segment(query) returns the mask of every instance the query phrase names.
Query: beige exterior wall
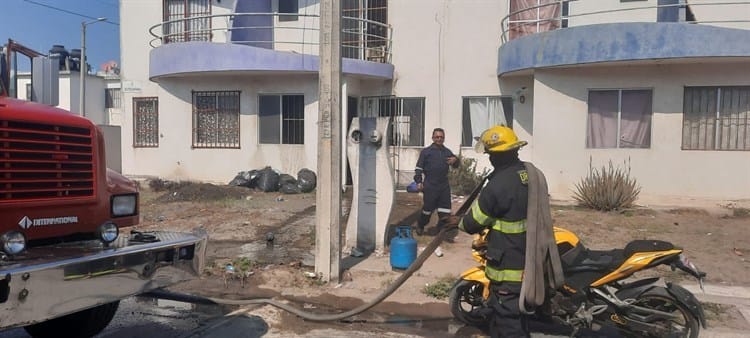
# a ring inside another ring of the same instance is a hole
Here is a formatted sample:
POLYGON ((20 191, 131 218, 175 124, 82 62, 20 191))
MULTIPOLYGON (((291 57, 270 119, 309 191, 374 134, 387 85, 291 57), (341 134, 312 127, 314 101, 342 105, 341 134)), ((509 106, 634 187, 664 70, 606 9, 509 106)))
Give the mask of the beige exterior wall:
POLYGON ((226 42, 230 40, 228 29, 231 25, 231 18, 230 14, 234 12, 236 1, 230 0, 218 2, 212 2, 212 15, 217 15, 211 21, 212 36, 214 42, 226 42))
POLYGON ((124 128, 124 135, 128 135, 123 152, 123 158, 132 158, 135 162, 123 167, 125 173, 141 175, 151 175, 171 179, 208 181, 226 183, 240 171, 255 169, 270 166, 295 176, 298 170, 304 168, 316 169, 317 147, 317 77, 310 75, 305 77, 295 76, 254 77, 249 79, 227 76, 216 76, 202 77, 200 82, 192 78, 179 78, 161 81, 163 88, 159 93, 159 148, 132 148, 132 122, 128 122, 124 128), (240 90, 240 149, 192 149, 192 91, 218 91, 221 90, 240 90), (303 94, 305 98, 305 145, 274 145, 258 143, 258 94, 303 94))
MULTIPOLYGON (((319 55, 319 25, 320 21, 318 16, 320 12, 319 6, 319 1, 303 0, 299 0, 299 15, 296 21, 280 21, 281 16, 277 16, 273 18, 275 27, 274 32, 274 50, 292 51, 304 54, 315 55, 319 55), (302 45, 298 42, 304 42, 302 45)), ((273 1, 273 7, 274 11, 278 12, 278 1, 273 1)))
MULTIPOLYGON (((395 66, 393 92, 395 96, 410 97, 425 97, 425 146, 431 144, 431 131, 438 126, 446 130, 446 145, 455 153, 461 152, 473 156, 474 152, 460 148, 461 136, 462 96, 494 96, 503 94, 496 74, 498 49, 500 45, 501 24, 500 20, 507 12, 507 1, 489 1, 409 0, 409 1, 389 1, 389 22, 394 25, 392 62, 395 66)), ((394 166, 413 171, 421 146, 408 150, 401 150, 394 166)))
MULTIPOLYGON (((489 166, 486 156, 460 146, 461 132, 462 98, 466 96, 510 96, 514 98, 514 128, 521 139, 531 142, 521 150, 521 157, 536 163, 546 173, 554 198, 569 198, 574 185, 588 172, 589 160, 598 167, 612 160, 616 165, 629 158, 632 172, 644 188, 641 196, 688 196, 718 198, 750 198, 750 159, 745 152, 681 151, 682 100, 684 86, 713 85, 749 85, 750 71, 745 65, 719 60, 703 64, 618 66, 589 66, 572 69, 550 69, 497 78, 498 51, 501 41, 501 20, 508 12, 508 1, 468 0, 389 0, 388 21, 393 26, 392 59, 395 69, 393 81, 346 77, 343 83, 342 111, 346 112, 347 96, 389 95, 425 98, 424 144, 429 145, 431 129, 439 126, 446 130, 446 145, 455 152, 479 159, 479 170, 489 166), (652 124, 652 146, 648 149, 585 149, 588 89, 642 88, 654 89, 654 112, 652 124)), ((148 80, 149 35, 146 28, 161 22, 161 2, 122 0, 121 5, 121 25, 123 100, 123 173, 134 175, 152 175, 172 179, 191 179, 225 183, 239 171, 259 168, 268 165, 293 175, 303 166, 317 171, 317 76, 310 74, 230 74, 194 75, 161 80, 158 84, 148 80), (191 149, 192 111, 190 90, 241 90, 240 149, 191 149), (273 94, 300 93, 305 95, 305 145, 259 145, 257 141, 257 96, 259 92, 273 94), (160 148, 132 148, 132 98, 159 96, 160 148)), ((571 19, 570 26, 595 23, 656 21, 656 8, 571 19)), ((571 14, 617 8, 655 6, 656 0, 622 3, 618 0, 583 1, 571 2, 571 14)), ((405 172, 413 170, 421 146, 392 150, 393 167, 405 172)), ((235 1, 213 3, 213 14, 232 11, 235 1)), ((319 2, 300 2, 300 14, 318 12, 319 2)), ((287 26, 318 27, 300 15, 300 21, 278 23, 287 26)), ((276 40, 300 40, 296 35, 284 36, 289 29, 276 31, 276 40)), ((697 18, 727 15, 720 12, 703 12, 694 6, 697 18)), ((298 51, 317 55, 317 47, 298 51)), ((736 7, 730 12, 743 13, 744 7, 736 7)), ((214 28, 228 26, 227 22, 214 24, 214 28)))
MULTIPOLYGON (((158 152, 143 160, 135 156, 138 152, 132 147, 133 141, 132 101, 134 97, 141 97, 160 96, 162 92, 157 84, 149 81, 149 53, 152 48, 149 44, 153 38, 148 32, 148 28, 162 21, 162 2, 156 1, 121 0, 120 5, 120 33, 122 96, 122 173, 136 175, 153 174, 158 168, 175 164, 159 161, 158 152)), ((162 114, 171 110, 161 101, 170 101, 166 98, 160 98, 159 106, 160 118, 162 114)), ((169 125, 160 123, 160 132, 170 129, 169 125)))
POLYGON ((750 29, 750 5, 747 1, 737 0, 720 1, 712 0, 689 0, 690 7, 695 17, 696 21, 710 25, 732 28, 750 29), (739 22, 728 22, 730 21, 741 21, 739 22), (717 3, 723 3, 718 6, 717 3))
POLYGON ((657 18, 657 0, 625 2, 618 0, 583 0, 569 2, 569 14, 571 17, 568 22, 570 27, 604 23, 623 22, 656 22, 657 18))
POLYGON ((750 190, 750 156, 744 151, 681 151, 683 98, 685 86, 725 86, 750 84, 750 70, 742 64, 704 64, 629 67, 591 67, 584 72, 578 69, 539 70, 535 74, 534 135, 531 141, 535 146, 532 160, 546 173, 552 195, 561 198, 570 198, 574 184, 587 174, 590 161, 597 169, 611 161, 616 165, 628 161, 633 175, 643 187, 642 196, 702 197, 726 199, 737 198, 747 198, 750 190), (630 88, 653 88, 652 140, 650 149, 586 149, 587 98, 589 89, 625 89, 630 88))

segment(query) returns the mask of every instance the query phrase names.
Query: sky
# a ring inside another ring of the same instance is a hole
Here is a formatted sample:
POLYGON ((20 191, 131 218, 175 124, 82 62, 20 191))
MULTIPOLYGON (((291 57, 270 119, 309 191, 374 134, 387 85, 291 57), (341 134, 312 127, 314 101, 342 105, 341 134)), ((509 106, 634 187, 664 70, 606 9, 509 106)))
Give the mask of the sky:
MULTIPOLYGON (((88 22, 100 17, 106 17, 108 21, 91 24, 86 26, 86 52, 87 60, 93 71, 99 70, 101 64, 114 59, 119 65, 120 52, 119 43, 119 0, 0 0, 0 45, 6 44, 8 39, 12 39, 28 47, 44 54, 48 54, 50 48, 54 45, 63 45, 68 51, 81 47, 81 22, 88 22)), ((19 64, 19 70, 29 71, 23 64, 19 64)))

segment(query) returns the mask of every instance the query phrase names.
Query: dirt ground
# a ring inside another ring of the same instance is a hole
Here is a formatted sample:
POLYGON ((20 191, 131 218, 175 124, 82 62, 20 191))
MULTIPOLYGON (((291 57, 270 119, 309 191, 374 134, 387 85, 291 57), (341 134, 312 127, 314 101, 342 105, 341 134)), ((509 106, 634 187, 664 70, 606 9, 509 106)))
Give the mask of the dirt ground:
MULTIPOLYGON (((326 311, 326 307, 351 309, 373 298, 401 274, 390 268, 387 253, 373 253, 366 261, 346 256, 342 264, 344 270, 340 283, 324 283, 308 274, 314 271, 315 193, 291 195, 259 192, 245 188, 193 183, 167 187, 157 192, 141 182, 141 224, 135 228, 144 231, 160 229, 186 231, 202 226, 209 233, 208 266, 201 278, 175 286, 174 290, 209 296, 232 298, 281 297, 303 304, 306 309, 326 311), (233 261, 237 274, 225 274, 225 264, 233 261)), ((553 201, 553 217, 555 225, 574 231, 588 248, 601 250, 624 247, 632 239, 658 239, 671 242, 684 249, 687 256, 702 270, 708 273, 706 283, 750 286, 750 221, 746 200, 719 205, 707 203, 704 208, 665 207, 652 203, 649 208, 640 207, 620 212, 598 212, 576 207, 565 201, 553 201)), ((462 233, 451 243, 441 243, 442 257, 431 256, 417 273, 394 294, 373 309, 375 313, 430 318, 450 318, 447 300, 428 296, 424 291, 428 285, 453 280, 464 270, 474 265, 470 255, 471 236, 462 233)), ((399 192, 389 224, 413 224, 421 206, 421 195, 399 192)), ((727 305, 705 304, 709 324, 738 329, 750 329, 737 309, 727 305)), ((638 276, 661 275, 667 280, 696 284, 693 278, 661 267, 638 276)), ((292 323, 303 332, 318 324, 310 323, 302 325, 293 315, 282 315, 282 320, 292 323)), ((433 236, 416 236, 420 248, 424 248, 433 236)), ((343 213, 347 213, 351 195, 351 191, 344 194, 343 213)), ((454 211, 464 201, 460 196, 454 199, 454 211)))

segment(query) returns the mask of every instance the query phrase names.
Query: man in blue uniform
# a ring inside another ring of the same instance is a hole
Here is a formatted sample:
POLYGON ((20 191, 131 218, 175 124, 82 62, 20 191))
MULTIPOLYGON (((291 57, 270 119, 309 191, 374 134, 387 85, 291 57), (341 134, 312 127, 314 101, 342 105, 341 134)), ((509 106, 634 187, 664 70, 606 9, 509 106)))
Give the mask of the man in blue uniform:
POLYGON ((493 313, 489 328, 492 337, 530 337, 525 316, 520 313, 519 300, 524 273, 526 249, 526 224, 529 189, 529 178, 527 170, 523 162, 519 160, 518 150, 528 143, 519 140, 513 130, 504 126, 495 126, 482 133, 478 141, 478 151, 487 153, 494 170, 491 177, 470 209, 461 219, 458 228, 473 235, 489 228, 487 255, 485 274, 490 280, 491 302, 493 313))
POLYGON ((460 165, 457 157, 453 154, 451 150, 444 146, 445 134, 443 128, 434 128, 432 135, 433 143, 421 151, 416 166, 414 180, 417 184, 417 189, 423 192, 423 204, 422 213, 418 221, 417 230, 417 234, 422 235, 425 227, 430 220, 432 213, 437 209, 438 216, 439 220, 437 225, 438 231, 443 224, 441 220, 450 215, 451 211, 451 193, 447 175, 450 167, 456 168, 460 165))

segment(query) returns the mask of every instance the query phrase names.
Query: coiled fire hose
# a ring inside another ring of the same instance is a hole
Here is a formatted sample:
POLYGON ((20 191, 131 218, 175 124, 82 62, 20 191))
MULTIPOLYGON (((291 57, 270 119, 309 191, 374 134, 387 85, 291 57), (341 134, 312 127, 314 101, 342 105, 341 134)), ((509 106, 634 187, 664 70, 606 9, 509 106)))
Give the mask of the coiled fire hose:
MULTIPOLYGON (((265 304, 271 305, 294 314, 306 320, 319 322, 330 321, 336 321, 357 315, 368 310, 381 302, 394 292, 409 278, 418 270, 427 259, 445 239, 445 234, 449 231, 458 229, 455 224, 446 224, 424 250, 415 260, 405 272, 378 296, 369 302, 351 310, 336 314, 318 314, 303 311, 288 304, 268 298, 248 299, 238 300, 199 296, 169 292, 161 289, 155 290, 145 294, 143 296, 184 302, 205 304, 242 305, 265 304)), ((468 209, 473 201, 478 195, 485 182, 491 174, 483 179, 474 189, 465 201, 453 215, 463 215, 468 209)))

